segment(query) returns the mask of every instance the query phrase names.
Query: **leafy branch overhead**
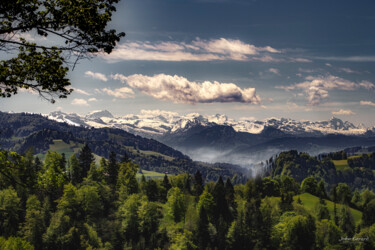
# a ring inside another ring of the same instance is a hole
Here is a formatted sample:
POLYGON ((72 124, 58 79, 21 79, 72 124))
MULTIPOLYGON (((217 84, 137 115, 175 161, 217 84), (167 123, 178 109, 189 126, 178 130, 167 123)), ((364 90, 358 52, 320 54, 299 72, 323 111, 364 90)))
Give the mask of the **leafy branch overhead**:
POLYGON ((120 0, 20 0, 16 1, 0 1, 0 52, 5 60, 0 60, 0 97, 10 97, 18 93, 19 89, 27 89, 38 93, 42 97, 54 103, 54 98, 66 98, 73 90, 68 88, 71 84, 67 76, 69 68, 74 68, 78 60, 91 57, 98 53, 111 53, 116 44, 125 33, 118 33, 113 29, 106 30, 107 24, 111 21, 112 13, 117 9, 113 6, 120 0))

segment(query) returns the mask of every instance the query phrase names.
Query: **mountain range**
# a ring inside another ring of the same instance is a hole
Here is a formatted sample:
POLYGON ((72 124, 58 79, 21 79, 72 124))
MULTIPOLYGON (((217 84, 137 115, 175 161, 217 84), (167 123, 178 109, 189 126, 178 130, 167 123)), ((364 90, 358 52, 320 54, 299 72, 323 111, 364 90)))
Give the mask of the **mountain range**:
POLYGON ((161 142, 188 155, 195 160, 210 162, 225 162, 247 166, 251 166, 283 151, 294 149, 316 155, 322 153, 336 151, 355 146, 366 147, 375 145, 375 127, 367 128, 363 125, 355 125, 349 122, 333 117, 327 121, 297 121, 285 118, 271 118, 261 121, 250 119, 241 119, 237 121, 226 116, 218 114, 209 116, 204 116, 197 113, 182 115, 172 112, 156 110, 142 110, 139 115, 130 114, 123 116, 114 116, 108 110, 94 111, 86 115, 56 111, 44 116, 53 120, 77 126, 101 128, 105 127, 116 128, 148 138, 152 138, 161 142))
POLYGON ((59 111, 52 112, 46 116, 50 119, 78 126, 105 127, 119 128, 129 132, 147 137, 158 138, 166 134, 180 133, 190 129, 196 126, 211 127, 217 125, 230 126, 237 132, 244 132, 254 134, 259 134, 269 127, 275 128, 287 134, 298 136, 319 136, 329 134, 358 135, 364 134, 369 131, 375 132, 375 127, 367 128, 362 124, 355 125, 347 121, 342 121, 341 119, 333 117, 327 121, 300 121, 284 118, 270 118, 263 121, 243 118, 239 120, 230 119, 225 115, 218 114, 209 116, 204 116, 197 113, 193 113, 185 115, 180 115, 174 112, 155 110, 142 110, 140 114, 131 114, 115 117, 108 110, 91 111, 86 115, 81 115, 74 113, 66 113, 59 111))

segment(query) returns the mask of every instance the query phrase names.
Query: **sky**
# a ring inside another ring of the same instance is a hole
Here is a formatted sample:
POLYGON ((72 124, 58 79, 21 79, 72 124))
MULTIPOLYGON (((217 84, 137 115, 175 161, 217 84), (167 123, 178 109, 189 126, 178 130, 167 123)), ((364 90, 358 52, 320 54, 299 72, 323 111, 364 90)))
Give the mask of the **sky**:
POLYGON ((0 111, 47 113, 58 110, 85 114, 93 110, 107 110, 116 115, 137 114, 142 110, 162 110, 176 112, 182 115, 194 112, 207 115, 224 114, 234 119, 245 117, 261 120, 272 117, 300 120, 327 120, 334 116, 357 124, 362 123, 367 126, 375 126, 375 1, 329 0, 300 1, 286 0, 122 0, 117 6, 117 10, 109 27, 127 33, 110 55, 99 55, 90 60, 82 60, 69 74, 74 92, 67 98, 51 104, 34 94, 23 91, 14 97, 0 100, 0 111))

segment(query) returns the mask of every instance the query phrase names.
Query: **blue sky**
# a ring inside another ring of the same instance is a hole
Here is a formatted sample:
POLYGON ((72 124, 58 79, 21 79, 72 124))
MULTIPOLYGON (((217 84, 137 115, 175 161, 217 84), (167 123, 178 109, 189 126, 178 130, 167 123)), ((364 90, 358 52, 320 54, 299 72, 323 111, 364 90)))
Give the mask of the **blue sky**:
POLYGON ((59 109, 65 112, 77 112, 83 114, 93 110, 106 109, 117 115, 139 113, 141 109, 151 110, 156 109, 176 112, 183 114, 194 112, 205 114, 225 114, 232 118, 249 117, 260 119, 271 117, 284 117, 299 120, 324 120, 334 116, 356 123, 363 123, 368 126, 375 126, 375 1, 335 1, 331 0, 299 1, 262 0, 252 1, 233 0, 124 0, 119 3, 111 26, 127 34, 112 54, 82 61, 69 75, 75 92, 65 100, 60 100, 52 105, 32 94, 23 92, 9 99, 0 99, 0 109, 4 111, 48 113, 59 109))

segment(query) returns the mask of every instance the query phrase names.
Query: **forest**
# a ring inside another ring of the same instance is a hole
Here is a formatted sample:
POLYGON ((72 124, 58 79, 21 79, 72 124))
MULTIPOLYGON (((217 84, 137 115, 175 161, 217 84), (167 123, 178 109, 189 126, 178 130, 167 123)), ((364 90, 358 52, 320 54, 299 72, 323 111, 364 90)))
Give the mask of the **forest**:
POLYGON ((295 155, 293 151, 280 154, 270 175, 250 179, 244 184, 233 185, 230 178, 207 182, 199 171, 193 174, 166 175, 160 179, 144 178, 137 179, 138 165, 132 163, 126 155, 120 157, 111 151, 107 160, 103 157, 97 165, 89 147, 85 145, 78 154, 74 154, 68 159, 56 152, 48 152, 43 162, 29 150, 23 155, 4 150, 0 152, 0 249, 7 249, 324 249, 375 249, 375 195, 369 188, 354 189, 344 182, 329 186, 322 178, 311 175, 299 180, 285 174, 277 174, 278 169, 282 164, 291 169, 291 162, 285 162, 286 156, 295 155))

